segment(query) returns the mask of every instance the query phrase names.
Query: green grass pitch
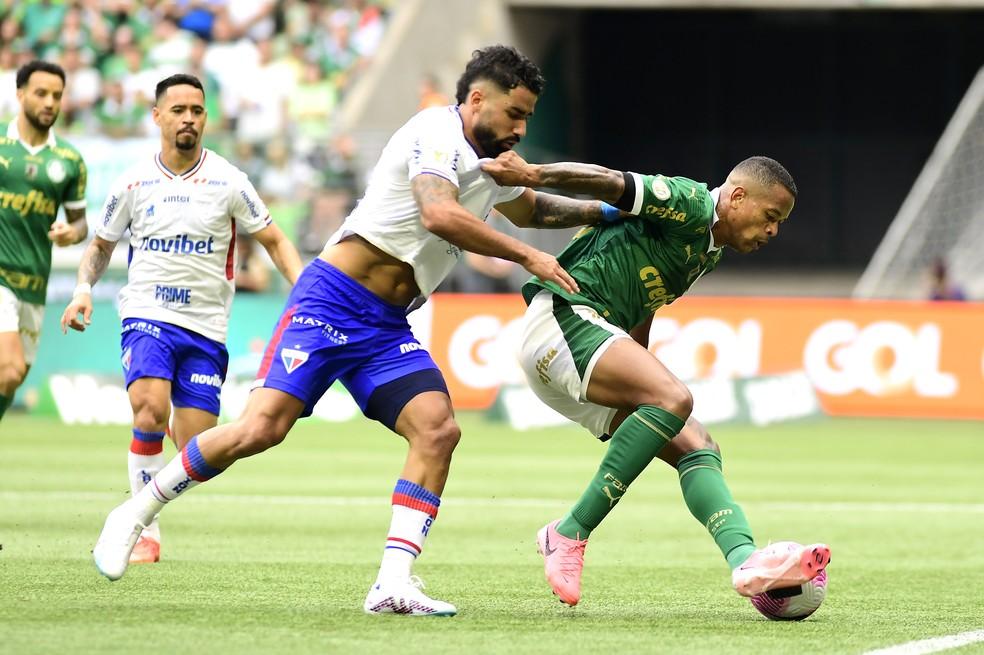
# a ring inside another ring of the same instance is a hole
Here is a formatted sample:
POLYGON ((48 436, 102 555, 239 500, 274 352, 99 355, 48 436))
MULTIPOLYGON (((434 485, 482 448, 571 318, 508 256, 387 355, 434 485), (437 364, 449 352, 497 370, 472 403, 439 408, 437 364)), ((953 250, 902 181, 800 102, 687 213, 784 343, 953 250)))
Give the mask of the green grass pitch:
MULTIPOLYGON (((462 433, 440 515, 416 567, 432 595, 458 604, 457 618, 364 617, 360 605, 375 574, 389 520, 389 496, 405 455, 403 441, 365 419, 337 425, 301 422, 282 446, 250 459, 168 507, 162 517, 164 556, 158 565, 133 567, 121 581, 112 584, 97 574, 89 555, 106 513, 127 495, 125 464, 129 433, 126 428, 68 427, 45 420, 8 415, 0 428, 0 653, 376 653, 857 653, 906 641, 984 629, 984 424, 928 421, 823 420, 764 428, 722 427, 711 431, 723 449, 726 474, 762 545, 770 540, 827 541, 833 548, 827 602, 804 623, 770 623, 731 590, 727 566, 708 535, 685 509, 673 471, 656 461, 592 538, 587 550, 582 603, 571 610, 550 595, 534 545, 535 530, 564 512, 596 469, 603 447, 575 427, 519 433, 474 414, 461 415, 462 433)), ((984 653, 979 642, 957 652, 984 653)))

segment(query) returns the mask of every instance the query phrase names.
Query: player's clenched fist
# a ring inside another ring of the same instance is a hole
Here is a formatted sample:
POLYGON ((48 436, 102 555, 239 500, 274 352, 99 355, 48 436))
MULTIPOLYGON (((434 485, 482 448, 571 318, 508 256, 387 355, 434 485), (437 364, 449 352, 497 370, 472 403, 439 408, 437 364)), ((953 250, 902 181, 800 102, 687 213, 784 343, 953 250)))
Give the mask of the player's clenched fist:
POLYGON ((499 184, 503 186, 516 186, 535 187, 540 186, 537 176, 538 166, 530 164, 514 151, 509 150, 502 153, 494 159, 483 161, 481 165, 484 172, 488 174, 499 184))

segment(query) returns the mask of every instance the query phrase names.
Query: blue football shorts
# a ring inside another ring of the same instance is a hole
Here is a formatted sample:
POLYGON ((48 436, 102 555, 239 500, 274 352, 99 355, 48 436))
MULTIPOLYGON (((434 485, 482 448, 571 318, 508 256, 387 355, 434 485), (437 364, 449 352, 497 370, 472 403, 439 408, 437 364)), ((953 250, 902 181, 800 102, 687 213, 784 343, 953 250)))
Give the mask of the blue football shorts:
POLYGON ((448 392, 444 379, 430 355, 415 338, 407 321, 405 308, 387 303, 334 267, 320 259, 315 259, 305 269, 292 290, 266 350, 254 386, 277 389, 294 396, 306 404, 302 416, 310 415, 314 406, 336 379, 341 381, 367 417, 377 420, 393 430, 397 419, 404 406, 415 396, 426 391, 448 392))
POLYGON ((201 409, 217 416, 220 411, 220 394, 227 370, 229 358, 225 345, 187 329, 164 322, 133 318, 122 320, 121 348, 122 352, 121 362, 124 370, 127 388, 137 379, 150 377, 171 380, 171 401, 175 407, 187 407, 201 409))

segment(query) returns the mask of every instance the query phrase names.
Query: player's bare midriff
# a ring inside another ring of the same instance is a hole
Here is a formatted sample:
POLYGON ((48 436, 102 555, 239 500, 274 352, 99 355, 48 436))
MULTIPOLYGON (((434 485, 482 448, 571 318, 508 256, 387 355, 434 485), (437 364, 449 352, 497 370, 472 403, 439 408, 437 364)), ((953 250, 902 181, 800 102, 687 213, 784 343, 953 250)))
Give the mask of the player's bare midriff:
POLYGON ((381 250, 358 235, 353 235, 340 242, 327 246, 322 252, 319 257, 347 275, 374 294, 389 303, 400 306, 407 306, 420 292, 416 284, 412 267, 381 250))

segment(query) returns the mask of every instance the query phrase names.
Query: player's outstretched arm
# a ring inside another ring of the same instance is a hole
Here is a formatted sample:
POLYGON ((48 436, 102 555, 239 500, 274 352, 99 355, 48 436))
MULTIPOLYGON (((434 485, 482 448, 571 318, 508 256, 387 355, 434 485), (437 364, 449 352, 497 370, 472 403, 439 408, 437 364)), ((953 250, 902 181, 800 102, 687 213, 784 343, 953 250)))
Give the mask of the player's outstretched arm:
POLYGON ((302 271, 303 266, 299 254, 294 246, 282 231, 276 224, 271 224, 259 230, 252 235, 265 249, 284 278, 293 286, 302 271))
POLYGON ((598 201, 579 200, 558 195, 526 189, 522 194, 513 200, 496 205, 496 209, 508 218, 517 227, 527 228, 550 229, 567 228, 594 224, 604 220, 616 220, 619 216, 619 211, 598 201))
POLYGON ((524 186, 534 188, 545 187, 589 195, 600 200, 614 204, 622 195, 625 189, 624 177, 621 172, 592 164, 565 162, 541 165, 528 163, 513 151, 506 151, 495 159, 483 163, 481 168, 502 186, 524 186))
POLYGON ((86 213, 84 208, 77 208, 73 209, 65 208, 66 222, 54 222, 48 234, 49 239, 56 245, 60 247, 64 247, 76 244, 82 242, 86 237, 88 233, 88 225, 86 219, 86 213))
POLYGON ((67 333, 69 327, 77 331, 84 331, 87 325, 91 323, 92 308, 91 286, 96 283, 107 270, 116 242, 106 240, 96 236, 89 244, 83 254, 78 273, 78 284, 68 305, 62 315, 61 322, 63 333, 67 333), (78 320, 81 313, 82 321, 78 320))
POLYGON ((420 211, 422 224, 429 231, 461 249, 481 255, 497 257, 519 263, 528 271, 544 280, 553 281, 570 293, 579 290, 573 278, 564 270, 553 256, 538 250, 514 238, 499 232, 474 216, 458 202, 457 187, 449 181, 437 175, 424 173, 416 176, 411 180, 411 188, 420 211))

